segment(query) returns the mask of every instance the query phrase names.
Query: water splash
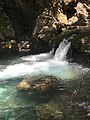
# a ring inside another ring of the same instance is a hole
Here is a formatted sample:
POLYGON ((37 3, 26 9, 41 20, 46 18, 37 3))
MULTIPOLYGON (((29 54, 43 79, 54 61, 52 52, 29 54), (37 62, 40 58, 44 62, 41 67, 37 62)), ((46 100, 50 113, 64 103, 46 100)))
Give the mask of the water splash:
POLYGON ((19 58, 23 60, 25 61, 36 62, 44 61, 53 57, 54 49, 54 48, 48 53, 43 53, 36 55, 32 55, 19 58))
POLYGON ((0 80, 5 80, 18 77, 23 77, 30 76, 41 75, 45 74, 46 75, 52 75, 58 77, 62 79, 73 79, 78 78, 76 77, 80 75, 84 72, 88 70, 86 70, 81 67, 77 65, 71 64, 68 63, 66 59, 66 55, 70 47, 71 42, 68 42, 68 40, 64 39, 63 40, 60 44, 56 51, 55 55, 53 57, 54 49, 52 50, 48 53, 43 53, 43 54, 27 56, 19 58, 19 60, 15 59, 13 63, 12 61, 12 64, 7 65, 7 66, 2 68, 2 66, 1 64, 0 71, 0 80))
POLYGON ((70 47, 71 43, 72 42, 68 42, 65 38, 60 44, 55 53, 54 58, 55 60, 60 61, 65 61, 66 57, 66 55, 70 47))
MULTIPOLYGON (((58 49, 57 48, 56 52, 54 56, 53 55, 54 50, 50 51, 49 53, 45 53, 37 55, 27 56, 20 58, 14 60, 13 62, 5 60, 4 63, 0 64, 0 81, 4 83, 1 83, 0 86, 0 118, 3 119, 13 120, 18 119, 22 119, 22 117, 23 115, 26 120, 30 119, 32 120, 34 115, 33 116, 33 112, 32 108, 35 108, 39 100, 37 99, 37 95, 35 99, 33 93, 29 91, 29 94, 25 94, 24 90, 23 92, 17 92, 16 87, 17 83, 23 78, 21 77, 27 78, 28 76, 30 81, 33 75, 37 80, 37 75, 44 75, 42 74, 48 75, 52 75, 62 79, 62 80, 67 79, 65 80, 72 79, 72 80, 77 77, 78 77, 83 71, 84 75, 87 70, 87 68, 84 69, 80 66, 76 64, 71 64, 67 62, 65 58, 67 53, 70 46, 70 42, 69 42, 64 39, 65 40, 61 42, 58 49), (11 80, 8 79, 12 78, 11 79, 11 80), (64 59, 65 61, 63 61, 64 59)), ((42 99, 41 96, 40 99, 42 99)))

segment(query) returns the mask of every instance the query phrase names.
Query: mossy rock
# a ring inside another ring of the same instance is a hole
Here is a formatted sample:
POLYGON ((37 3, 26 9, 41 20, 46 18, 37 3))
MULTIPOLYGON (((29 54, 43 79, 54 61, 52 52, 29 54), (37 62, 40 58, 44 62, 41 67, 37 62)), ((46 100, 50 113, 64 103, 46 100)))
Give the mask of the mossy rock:
POLYGON ((63 118, 63 112, 60 110, 59 109, 57 105, 55 104, 43 104, 41 105, 36 107, 35 112, 35 114, 37 118, 37 120, 62 120, 63 118))

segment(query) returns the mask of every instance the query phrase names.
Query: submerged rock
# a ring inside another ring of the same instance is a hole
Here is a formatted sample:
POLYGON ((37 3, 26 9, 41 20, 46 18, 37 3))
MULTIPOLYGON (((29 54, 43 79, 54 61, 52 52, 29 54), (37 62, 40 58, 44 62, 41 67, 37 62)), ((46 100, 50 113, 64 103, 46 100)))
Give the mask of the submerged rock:
POLYGON ((24 80, 21 82, 16 86, 17 90, 26 90, 30 89, 31 86, 28 81, 24 80))
POLYGON ((60 110, 59 110, 57 105, 55 104, 50 104, 46 103, 48 104, 43 104, 39 106, 36 106, 35 111, 34 109, 35 113, 35 114, 37 118, 37 120, 62 120, 63 118, 63 112, 60 110))
POLYGON ((57 77, 49 76, 44 76, 46 77, 42 77, 34 81, 31 81, 31 82, 28 80, 24 80, 21 82, 16 86, 17 90, 22 91, 23 90, 27 90, 32 91, 37 94, 46 95, 50 95, 55 94, 56 91, 61 91, 65 90, 65 86, 62 80, 60 79, 55 78, 57 77))
POLYGON ((51 76, 47 76, 45 77, 44 77, 39 80, 35 81, 36 82, 33 88, 38 91, 46 93, 47 92, 52 91, 53 92, 59 90, 64 90, 65 87, 64 84, 61 79, 57 79, 56 77, 51 76))

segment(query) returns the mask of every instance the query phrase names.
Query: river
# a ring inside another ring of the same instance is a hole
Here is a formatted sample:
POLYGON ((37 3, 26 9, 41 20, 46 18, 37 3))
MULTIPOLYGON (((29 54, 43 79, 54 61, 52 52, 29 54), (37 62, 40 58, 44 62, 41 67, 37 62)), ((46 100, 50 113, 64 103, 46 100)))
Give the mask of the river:
POLYGON ((90 68, 86 68, 82 66, 75 63, 69 63, 67 59, 66 61, 66 55, 70 47, 71 42, 68 42, 64 39, 60 44, 54 56, 54 49, 53 49, 48 53, 44 53, 36 55, 31 55, 20 57, 18 57, 13 60, 12 58, 6 60, 0 61, 0 120, 21 120, 21 118, 19 118, 20 115, 23 116, 22 120, 33 120, 34 118, 33 114, 32 113, 32 109, 37 103, 37 99, 33 100, 33 96, 31 96, 28 98, 24 99, 25 95, 26 94, 18 93, 18 92, 16 88, 17 84, 24 79, 28 79, 32 81, 32 78, 38 79, 36 78, 38 77, 51 75, 61 79, 64 81, 73 81, 79 79, 84 75, 85 75, 90 68), (27 118, 28 119, 23 118, 26 116, 30 116, 25 118, 27 118))

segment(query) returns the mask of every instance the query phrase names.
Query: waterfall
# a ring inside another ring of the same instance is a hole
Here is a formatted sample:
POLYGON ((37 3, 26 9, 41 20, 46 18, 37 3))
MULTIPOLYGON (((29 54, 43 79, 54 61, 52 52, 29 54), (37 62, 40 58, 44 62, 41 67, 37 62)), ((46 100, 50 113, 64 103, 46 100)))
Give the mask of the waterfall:
POLYGON ((63 40, 59 45, 59 46, 56 51, 54 56, 54 60, 61 61, 65 60, 66 56, 67 53, 70 47, 71 43, 72 42, 67 42, 69 41, 64 38, 63 40))
POLYGON ((70 63, 66 61, 66 55, 70 47, 71 43, 70 41, 71 41, 73 36, 71 36, 66 39, 66 38, 63 39, 56 51, 54 56, 53 57, 54 49, 47 53, 43 53, 36 55, 30 55, 18 58, 17 58, 14 60, 11 59, 10 61, 6 60, 8 61, 4 60, 1 64, 0 62, 0 81, 4 80, 4 81, 8 79, 16 78, 29 77, 41 75, 52 75, 57 77, 61 79, 77 79, 77 77, 82 75, 83 72, 85 74, 88 69, 85 69, 80 66, 73 64, 70 63))

